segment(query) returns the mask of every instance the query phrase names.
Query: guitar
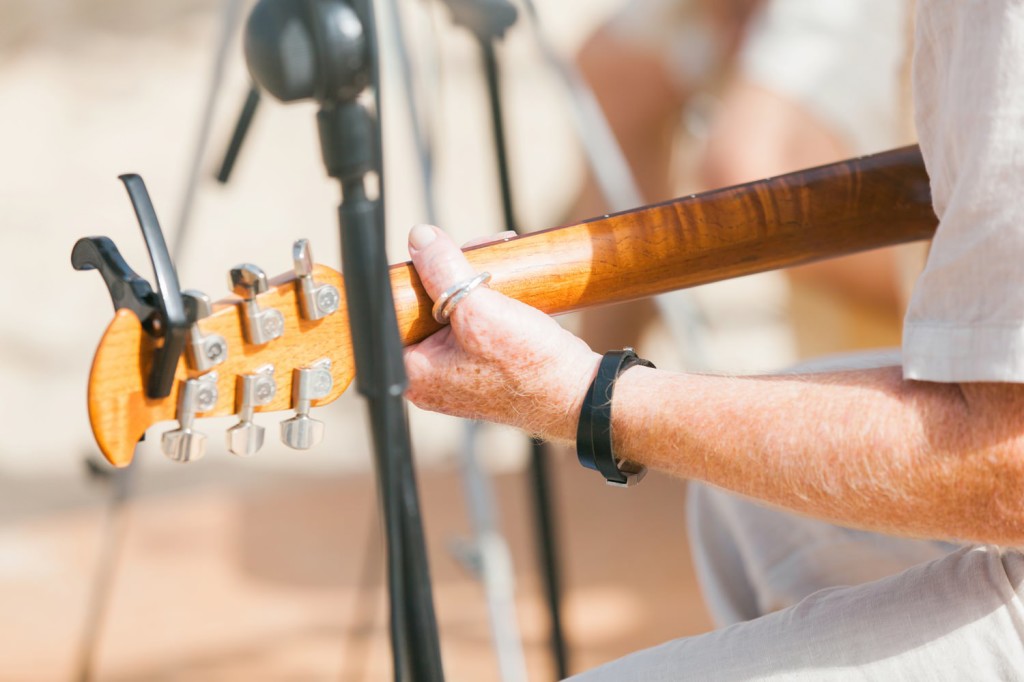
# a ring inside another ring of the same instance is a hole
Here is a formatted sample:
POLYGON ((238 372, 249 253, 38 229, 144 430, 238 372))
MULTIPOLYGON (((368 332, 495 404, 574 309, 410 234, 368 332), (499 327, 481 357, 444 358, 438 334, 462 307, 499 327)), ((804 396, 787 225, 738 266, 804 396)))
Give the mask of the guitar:
MULTIPOLYGON (((918 147, 909 147, 715 191, 467 249, 467 257, 476 270, 492 272, 491 287, 553 315, 808 262, 931 237, 937 224, 930 200, 928 179, 918 147)), ((307 447, 317 440, 316 422, 308 417, 308 407, 327 404, 339 397, 355 377, 342 274, 324 265, 311 266, 305 246, 297 246, 297 270, 268 281, 252 265, 231 274, 243 296, 221 300, 206 308, 202 303, 189 332, 194 351, 180 358, 168 396, 148 398, 146 381, 162 341, 157 330, 147 328, 131 308, 119 308, 98 345, 89 379, 88 402, 92 430, 103 455, 116 467, 131 462, 136 444, 154 423, 177 419, 182 426, 163 437, 165 453, 178 460, 196 459, 196 435, 191 426, 193 418, 241 414, 240 428, 229 435, 229 447, 243 455, 262 443, 262 429, 253 425, 252 413, 298 410, 298 416, 286 422, 284 435, 294 447, 307 447), (311 313, 311 292, 322 292, 324 306, 320 316, 311 313), (255 320, 267 311, 272 321, 261 326, 255 320)), ((410 262, 389 269, 400 333, 405 344, 416 343, 440 328, 430 314, 431 304, 410 262)))

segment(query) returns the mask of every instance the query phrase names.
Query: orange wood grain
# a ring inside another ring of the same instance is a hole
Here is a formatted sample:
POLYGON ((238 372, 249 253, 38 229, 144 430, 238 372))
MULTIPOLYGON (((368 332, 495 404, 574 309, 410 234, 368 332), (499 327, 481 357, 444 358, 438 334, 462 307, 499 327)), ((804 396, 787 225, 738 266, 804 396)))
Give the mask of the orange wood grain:
MULTIPOLYGON (((551 314, 559 314, 591 306, 626 301, 669 291, 931 237, 938 223, 930 201, 929 181, 918 146, 904 148, 679 199, 562 228, 556 228, 465 250, 476 270, 492 272, 491 287, 551 314)), ((402 338, 409 344, 420 340, 440 327, 429 314, 432 305, 410 263, 393 266, 391 277, 402 338)))
MULTIPOLYGON (((492 272, 491 287, 554 315, 598 304, 619 302, 681 288, 930 237, 938 224, 931 207, 928 180, 917 146, 893 151, 663 203, 562 228, 557 228, 466 250, 468 259, 478 270, 492 272)), ((217 368, 220 396, 215 408, 201 417, 235 414, 235 377, 273 363, 279 392, 273 402, 258 411, 289 410, 292 370, 330 357, 335 384, 331 395, 315 404, 325 404, 339 397, 355 376, 344 296, 341 310, 316 323, 300 319, 292 275, 275 279, 272 289, 258 298, 262 307, 277 307, 285 316, 285 336, 258 348, 244 344, 237 300, 217 303, 213 316, 199 322, 204 331, 221 333, 229 343, 228 360, 217 368)), ((115 466, 124 466, 131 460, 135 444, 151 424, 175 418, 178 384, 168 399, 147 400, 143 388, 152 344, 131 312, 119 311, 100 343, 89 382, 90 419, 101 450, 115 466)), ((431 302, 409 262, 393 266, 390 273, 401 337, 408 346, 440 328, 430 315, 431 302)), ((327 267, 317 266, 316 281, 332 283, 344 293, 341 275, 327 267)), ((178 369, 179 380, 189 375, 183 360, 178 369)))

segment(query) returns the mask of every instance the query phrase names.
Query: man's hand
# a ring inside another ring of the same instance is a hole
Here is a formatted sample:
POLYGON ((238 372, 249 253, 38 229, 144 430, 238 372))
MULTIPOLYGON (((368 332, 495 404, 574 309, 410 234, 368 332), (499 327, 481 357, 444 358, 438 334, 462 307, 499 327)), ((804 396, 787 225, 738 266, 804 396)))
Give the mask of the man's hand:
MULTIPOLYGON (((625 458, 684 478, 695 478, 796 512, 854 527, 919 537, 950 538, 1019 546, 1024 539, 1024 385, 935 383, 903 380, 900 367, 747 378, 684 374, 638 367, 623 373, 616 385, 612 430, 615 452, 625 458)), ((411 381, 410 398, 420 406, 445 413, 507 423, 550 438, 572 441, 584 392, 595 374, 600 357, 544 314, 487 288, 478 288, 456 307, 449 326, 407 351, 406 362, 411 381)), ((450 239, 436 228, 418 225, 410 235, 410 252, 428 293, 433 297, 476 274, 450 239)))
MULTIPOLYGON (((549 439, 573 441, 582 400, 600 359, 588 346, 540 311, 481 286, 459 303, 450 317, 451 325, 405 351, 405 362, 410 381, 408 399, 422 408, 463 417, 505 423, 549 439)), ((409 253, 428 294, 434 299, 451 286, 477 275, 449 236, 434 226, 416 225, 409 234, 409 253)))

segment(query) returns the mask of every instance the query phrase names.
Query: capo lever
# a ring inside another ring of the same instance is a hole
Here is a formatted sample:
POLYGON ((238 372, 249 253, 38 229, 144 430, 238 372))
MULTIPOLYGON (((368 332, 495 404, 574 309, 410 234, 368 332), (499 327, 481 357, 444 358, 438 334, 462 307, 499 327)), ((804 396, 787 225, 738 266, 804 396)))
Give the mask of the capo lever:
POLYGON ((173 385, 175 371, 185 346, 188 328, 194 321, 186 313, 176 273, 151 201, 143 181, 137 174, 121 175, 135 210, 153 267, 157 290, 128 266, 111 239, 104 237, 89 237, 81 239, 74 245, 71 260, 75 270, 98 270, 105 281, 113 302, 115 309, 128 308, 137 315, 147 333, 164 341, 154 352, 153 362, 146 389, 146 395, 151 398, 167 398, 173 385))
POLYGON ((107 285, 115 310, 126 308, 134 312, 147 332, 152 335, 158 335, 156 328, 159 324, 155 293, 149 283, 130 268, 111 239, 104 236, 80 238, 72 250, 71 263, 76 270, 98 270, 107 285))

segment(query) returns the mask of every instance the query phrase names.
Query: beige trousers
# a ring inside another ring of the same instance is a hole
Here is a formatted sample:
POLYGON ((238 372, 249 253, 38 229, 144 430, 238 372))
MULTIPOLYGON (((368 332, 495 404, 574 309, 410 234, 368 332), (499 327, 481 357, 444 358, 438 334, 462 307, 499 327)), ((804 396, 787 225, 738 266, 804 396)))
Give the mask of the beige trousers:
POLYGON ((701 680, 877 680, 887 682, 909 680, 1023 680, 1024 672, 1024 554, 992 547, 959 547, 945 543, 907 540, 847 529, 773 510, 709 487, 694 484, 690 496, 690 523, 698 572, 708 604, 721 629, 641 651, 571 679, 579 682, 701 680))

